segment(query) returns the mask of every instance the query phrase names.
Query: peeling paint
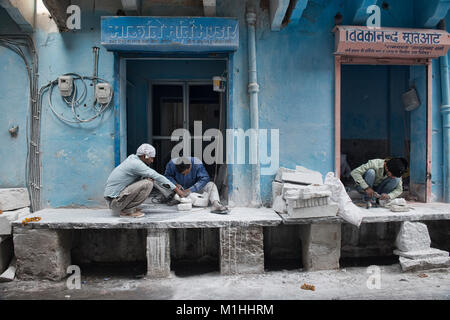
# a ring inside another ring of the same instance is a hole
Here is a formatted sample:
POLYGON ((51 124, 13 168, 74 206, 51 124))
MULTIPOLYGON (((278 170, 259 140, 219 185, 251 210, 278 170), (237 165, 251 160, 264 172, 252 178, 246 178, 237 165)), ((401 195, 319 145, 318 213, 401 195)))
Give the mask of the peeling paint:
POLYGON ((58 158, 67 158, 68 154, 66 153, 64 149, 62 150, 61 150, 55 153, 55 157, 58 158))

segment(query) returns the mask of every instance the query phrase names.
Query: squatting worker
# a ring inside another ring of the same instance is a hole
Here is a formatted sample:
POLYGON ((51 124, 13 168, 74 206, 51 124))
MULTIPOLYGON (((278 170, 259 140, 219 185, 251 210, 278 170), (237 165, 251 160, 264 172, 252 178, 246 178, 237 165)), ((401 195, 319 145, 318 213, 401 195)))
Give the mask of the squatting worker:
POLYGON ((401 177, 406 170, 407 170, 408 164, 407 160, 403 158, 393 158, 389 160, 381 159, 373 159, 355 169, 350 173, 357 185, 357 190, 365 195, 365 199, 372 198, 376 192, 380 195, 380 199, 385 200, 392 200, 399 196, 403 191, 402 181, 401 177))
POLYGON ((210 181, 210 178, 202 162, 197 157, 181 157, 179 158, 174 158, 166 164, 165 176, 179 188, 183 190, 184 196, 188 196, 191 193, 206 193, 210 203, 212 204, 212 212, 217 213, 228 213, 228 208, 220 203, 219 193, 216 184, 210 181))
POLYGON ((154 170, 148 167, 154 160, 156 153, 155 148, 149 144, 142 144, 137 150, 136 154, 131 155, 111 172, 110 176, 107 180, 104 195, 108 203, 109 207, 116 215, 132 217, 141 217, 145 215, 140 211, 135 208, 144 202, 148 197, 153 187, 153 181, 155 180, 160 183, 169 185, 171 189, 176 192, 179 196, 183 197, 184 193, 165 177, 159 174, 154 170))

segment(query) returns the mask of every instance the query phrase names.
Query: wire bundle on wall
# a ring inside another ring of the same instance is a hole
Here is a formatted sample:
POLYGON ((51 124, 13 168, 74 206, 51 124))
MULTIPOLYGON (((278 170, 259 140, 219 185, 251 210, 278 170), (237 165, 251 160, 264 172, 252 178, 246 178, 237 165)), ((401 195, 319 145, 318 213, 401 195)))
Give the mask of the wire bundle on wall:
POLYGON ((80 95, 78 95, 78 90, 75 84, 73 86, 73 92, 68 96, 62 96, 62 100, 71 108, 73 118, 69 119, 56 112, 52 98, 54 85, 58 85, 58 79, 52 81, 44 87, 44 90, 48 89, 48 101, 49 107, 55 116, 62 121, 69 123, 83 123, 90 122, 102 115, 109 106, 112 99, 112 91, 107 81, 101 78, 93 76, 83 76, 76 73, 67 73, 62 76, 71 76, 74 83, 78 80, 83 84, 83 89, 80 95), (83 119, 77 114, 76 109, 82 105, 87 95, 87 87, 86 80, 89 80, 96 84, 96 91, 97 93, 100 84, 105 84, 109 89, 108 98, 104 97, 106 101, 99 101, 96 93, 96 99, 92 107, 95 114, 87 119, 83 119))

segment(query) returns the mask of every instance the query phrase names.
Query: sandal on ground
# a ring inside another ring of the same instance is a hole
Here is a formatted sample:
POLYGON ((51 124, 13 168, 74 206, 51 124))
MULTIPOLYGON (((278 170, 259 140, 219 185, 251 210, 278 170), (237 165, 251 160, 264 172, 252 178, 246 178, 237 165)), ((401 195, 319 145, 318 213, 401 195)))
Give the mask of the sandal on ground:
POLYGON ((212 208, 211 213, 222 214, 228 214, 229 212, 228 208, 220 203, 220 202, 213 204, 212 208))
POLYGON ((125 217, 140 218, 145 216, 145 214, 140 211, 135 211, 137 212, 127 213, 121 212, 120 217, 125 217))

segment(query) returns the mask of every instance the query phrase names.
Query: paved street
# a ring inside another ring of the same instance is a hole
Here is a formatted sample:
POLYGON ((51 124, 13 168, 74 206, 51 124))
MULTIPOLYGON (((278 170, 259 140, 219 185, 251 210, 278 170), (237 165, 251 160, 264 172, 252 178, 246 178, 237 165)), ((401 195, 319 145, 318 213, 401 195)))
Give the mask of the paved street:
POLYGON ((292 270, 272 271, 259 275, 248 275, 222 276, 217 272, 186 276, 172 274, 168 279, 156 280, 141 278, 131 275, 104 275, 108 273, 85 275, 81 269, 81 289, 68 289, 65 281, 58 282, 42 281, 16 281, 0 284, 0 300, 18 299, 124 299, 139 300, 143 299, 182 300, 198 299, 203 300, 217 300, 224 299, 243 300, 250 299, 263 300, 267 299, 282 300, 314 300, 318 299, 333 300, 370 300, 374 299, 387 300, 450 300, 450 273, 448 269, 438 269, 431 271, 402 273, 398 264, 387 266, 380 266, 379 289, 376 281, 372 283, 375 288, 369 289, 367 283, 370 276, 376 278, 376 274, 371 270, 364 267, 355 267, 332 271, 301 272, 301 270, 292 270), (315 291, 300 289, 304 283, 315 286, 315 291))

